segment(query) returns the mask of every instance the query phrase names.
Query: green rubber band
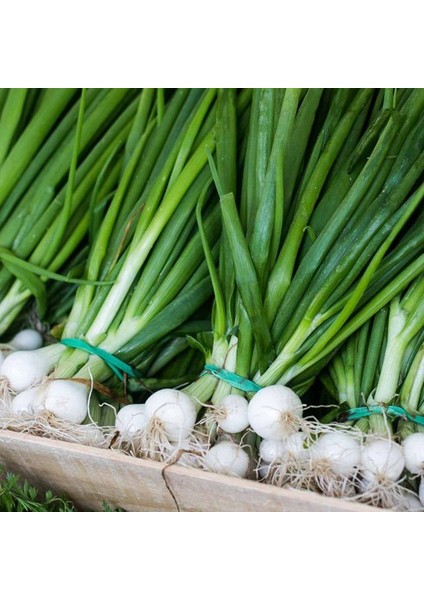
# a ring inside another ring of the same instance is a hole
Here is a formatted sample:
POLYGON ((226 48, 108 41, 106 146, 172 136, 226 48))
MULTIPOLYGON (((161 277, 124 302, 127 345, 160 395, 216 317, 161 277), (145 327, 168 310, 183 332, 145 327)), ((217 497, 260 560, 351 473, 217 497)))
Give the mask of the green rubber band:
POLYGON ((100 348, 91 345, 83 340, 76 338, 65 338, 59 341, 66 346, 77 349, 83 350, 90 354, 99 356, 116 375, 122 382, 124 379, 123 373, 124 373, 134 378, 140 377, 141 374, 135 369, 110 353, 100 348))
POLYGON ((262 387, 252 381, 248 379, 219 367, 213 366, 215 365, 206 364, 202 373, 202 375, 209 373, 213 375, 219 379, 231 385, 231 386, 246 392, 256 392, 262 389, 262 387))
POLYGON ((379 406, 359 407, 347 410, 340 415, 340 420, 356 420, 368 417, 374 414, 386 414, 389 416, 397 418, 399 417, 419 425, 424 426, 424 416, 418 415, 414 416, 409 413, 402 407, 393 405, 389 405, 387 406, 379 406))

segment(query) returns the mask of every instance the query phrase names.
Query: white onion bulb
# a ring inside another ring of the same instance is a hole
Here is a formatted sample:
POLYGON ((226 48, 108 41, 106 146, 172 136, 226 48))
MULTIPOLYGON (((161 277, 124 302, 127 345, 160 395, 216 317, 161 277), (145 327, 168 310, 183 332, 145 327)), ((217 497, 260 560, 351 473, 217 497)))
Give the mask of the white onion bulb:
POLYGON ((147 400, 145 404, 146 410, 146 416, 149 422, 155 419, 159 421, 169 441, 174 442, 178 442, 186 438, 192 433, 196 420, 197 414, 194 403, 190 396, 178 390, 172 389, 162 389, 152 394, 147 400))
POLYGON ((334 474, 343 477, 348 477, 353 474, 355 470, 359 465, 361 457, 361 452, 360 445, 356 439, 347 433, 338 431, 324 433, 315 441, 310 448, 310 456, 313 461, 322 462, 326 462, 334 474))
POLYGON ((263 388, 256 393, 249 402, 248 411, 248 417, 251 428, 261 437, 265 439, 281 440, 298 430, 303 411, 302 403, 300 399, 294 391, 287 387, 282 385, 272 385, 263 388))
POLYGON ((249 454, 237 444, 228 440, 224 440, 216 443, 206 454, 204 458, 205 465, 208 470, 218 473, 242 477, 246 477, 248 473, 250 464, 249 454))
POLYGON ((412 473, 415 474, 424 475, 424 433, 418 432, 411 434, 403 440, 402 444, 403 448, 406 468, 412 473))
POLYGON ((70 380, 61 380, 57 379, 50 382, 47 389, 44 405, 45 409, 61 420, 76 424, 81 424, 87 416, 88 408, 88 389, 86 385, 70 380))
POLYGON ((422 511, 423 507, 421 502, 419 498, 412 492, 408 490, 402 490, 402 499, 401 504, 403 509, 409 511, 422 511))
POLYGON ((260 444, 259 449, 259 456, 263 462, 269 464, 277 460, 282 460, 286 453, 286 449, 285 442, 281 440, 268 440, 264 439, 260 444))
POLYGON ((33 386, 17 394, 13 399, 11 405, 12 412, 17 415, 22 413, 35 414, 44 409, 45 391, 45 387, 33 386))
POLYGON ((34 350, 43 347, 43 338, 41 334, 37 331, 32 329, 24 329, 19 332, 10 340, 10 344, 17 350, 34 350))
POLYGON ((60 344, 55 344, 35 350, 19 350, 8 355, 0 366, 0 375, 6 379, 10 388, 14 391, 18 393, 39 382, 52 371, 56 364, 65 347, 60 344))
POLYGON ((305 441, 308 437, 306 433, 299 431, 288 436, 284 441, 285 447, 288 454, 293 458, 297 460, 306 460, 309 456, 309 448, 305 446, 305 441))
POLYGON ((405 461, 402 448, 399 444, 387 439, 374 439, 366 443, 362 448, 361 463, 361 471, 363 476, 366 481, 371 482, 377 480, 381 477, 386 478, 391 481, 397 481, 401 476, 405 466, 405 461))
POLYGON ((233 434, 242 432, 249 426, 248 413, 248 401, 242 396, 234 394, 230 394, 222 399, 219 405, 219 408, 225 411, 225 417, 219 420, 219 426, 224 432, 233 434))
POLYGON ((119 410, 116 417, 115 426, 121 434, 123 438, 129 440, 135 436, 147 424, 146 408, 144 404, 131 404, 123 407, 119 410))

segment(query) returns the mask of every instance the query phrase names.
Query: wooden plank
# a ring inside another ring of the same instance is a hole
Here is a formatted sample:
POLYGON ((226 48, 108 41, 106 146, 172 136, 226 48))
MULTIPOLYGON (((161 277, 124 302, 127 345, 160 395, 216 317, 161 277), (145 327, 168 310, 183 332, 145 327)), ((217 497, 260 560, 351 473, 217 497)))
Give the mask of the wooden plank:
POLYGON ((111 508, 120 507, 127 511, 177 511, 175 504, 162 476, 163 465, 134 458, 113 451, 98 449, 77 444, 44 439, 26 434, 4 431, 0 435, 0 462, 5 468, 20 474, 40 490, 50 489, 57 493, 64 492, 80 509, 98 511, 102 510, 102 502, 107 501, 111 508))
POLYGON ((178 509, 182 512, 293 512, 364 512, 374 511, 383 512, 377 508, 351 501, 325 497, 313 492, 283 489, 263 483, 205 472, 175 465, 166 468, 165 473, 168 484, 178 504, 178 509))
POLYGON ((41 438, 25 434, 8 431, 0 431, 0 462, 5 468, 20 474, 40 490, 50 489, 57 493, 64 492, 80 509, 98 511, 102 509, 102 502, 107 501, 111 508, 119 507, 131 512, 169 512, 178 510, 184 512, 230 512, 333 512, 382 511, 369 506, 344 500, 328 498, 312 492, 282 489, 265 484, 221 475, 176 465, 166 465, 123 455, 118 452, 41 438))

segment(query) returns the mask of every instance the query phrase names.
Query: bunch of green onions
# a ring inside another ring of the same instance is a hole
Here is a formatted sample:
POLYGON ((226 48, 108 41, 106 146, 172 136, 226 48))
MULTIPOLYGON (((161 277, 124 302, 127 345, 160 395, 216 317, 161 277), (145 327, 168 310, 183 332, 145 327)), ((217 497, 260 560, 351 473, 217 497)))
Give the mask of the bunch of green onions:
MULTIPOLYGON (((213 346, 206 358, 220 367, 231 362, 233 371, 263 386, 289 383, 300 392, 306 391, 327 357, 355 329, 422 271, 422 257, 413 249, 403 262, 380 264, 396 238, 415 213, 423 198, 424 186, 416 187, 423 167, 422 128, 424 95, 418 89, 398 96, 398 107, 386 107, 383 95, 372 90, 338 90, 327 96, 320 90, 254 90, 247 137, 242 145, 243 159, 237 156, 237 123, 231 91, 223 92, 217 127, 217 145, 215 179, 220 197, 223 231, 217 268, 209 261, 215 296, 213 319, 213 346), (242 187, 236 202, 237 166, 243 160, 242 187)), ((199 381, 196 395, 204 401, 210 398, 213 377, 207 375, 199 381)), ((232 386, 223 384, 222 394, 232 386)))
MULTIPOLYGON (((337 348, 363 324, 400 293, 424 271, 419 227, 412 228, 404 248, 395 251, 397 239, 409 228, 419 212, 424 196, 424 184, 420 184, 423 168, 423 90, 401 90, 395 95, 367 89, 363 90, 337 90, 330 94, 317 90, 254 90, 249 122, 239 126, 246 133, 242 144, 236 144, 239 133, 233 91, 221 92, 218 116, 216 158, 210 157, 211 170, 219 194, 223 228, 218 264, 208 261, 215 296, 212 346, 202 344, 207 365, 215 367, 182 391, 214 406, 205 421, 245 441, 247 428, 256 432, 260 440, 286 438, 301 428, 302 409, 298 398, 275 398, 275 385, 304 395, 337 348), (236 403, 245 416, 239 418, 239 429, 228 424, 229 416, 237 412, 236 403), (234 373, 256 384, 256 390, 238 386, 234 373), (249 399, 243 404, 239 396, 249 399)), ((201 229, 201 205, 198 206, 198 222, 201 229)), ((210 251, 204 243, 206 257, 210 251)))
MULTIPOLYGON (((1 262, 0 332, 8 332, 32 295, 42 316, 51 311, 59 341, 25 356, 32 364, 27 377, 15 351, 0 366, 4 382, 16 403, 36 413, 38 407, 79 424, 86 418, 90 385, 103 384, 120 390, 124 378, 106 357, 110 356, 126 365, 131 395, 141 392, 141 401, 120 408, 115 424, 121 436, 133 444, 135 433, 141 455, 162 459, 207 432, 209 445, 248 443, 252 451, 272 438, 283 443, 302 429, 302 397, 310 399, 317 381, 323 381, 341 407, 380 406, 394 401, 415 415, 422 411, 422 343, 423 239, 424 91, 419 89, 227 89, 127 90, 83 90, 10 91, 0 98, 1 121, 9 124, 0 143, 0 226, 2 234, 1 262), (64 408, 55 412, 53 398, 60 395, 64 408), (67 304, 54 301, 58 293, 67 304), (156 392, 146 399, 146 389, 156 392)), ((374 415, 356 424, 382 434, 387 425, 384 415, 374 415)))
MULTIPOLYGON (((110 363, 104 361, 102 351, 131 362, 132 373, 146 361, 146 353, 194 315, 210 299, 211 289, 199 233, 195 225, 194 209, 201 195, 208 205, 214 193, 205 150, 214 151, 214 142, 216 90, 177 90, 166 98, 164 92, 146 89, 138 95, 122 149, 117 176, 111 193, 106 195, 101 185, 115 171, 116 149, 110 154, 99 179, 88 212, 90 241, 82 280, 78 282, 72 305, 63 327, 62 338, 86 343, 84 348, 67 348, 63 343, 51 344, 30 355, 14 352, 2 364, 2 374, 7 386, 18 395, 31 389, 31 396, 37 395, 37 403, 53 412, 50 398, 60 387, 63 407, 55 416, 79 422, 87 415, 86 405, 89 389, 81 380, 100 382, 111 379, 110 363), (21 358, 32 364, 26 376, 19 362, 21 358), (48 384, 39 389, 33 384, 48 375, 48 384), (87 345, 99 351, 93 355, 86 351, 87 345)), ((211 204, 206 215, 208 243, 216 246, 219 236, 219 208, 211 204)), ((248 100, 248 94, 241 97, 241 111, 248 100)), ((13 399, 22 407, 22 399, 17 397, 13 399)), ((185 325, 186 330, 192 330, 193 326, 185 325)))
POLYGON ((32 296, 37 300, 37 316, 42 319, 47 314, 48 294, 45 284, 46 278, 56 277, 72 284, 66 268, 69 260, 87 244, 87 233, 94 226, 99 207, 116 186, 123 159, 122 146, 129 133, 136 111, 138 94, 136 90, 117 89, 91 90, 80 92, 75 89, 48 89, 44 90, 10 90, 4 94, 4 103, 0 119, 1 140, 0 185, 0 225, 1 239, 0 260, 0 331, 2 335, 12 327, 32 296))

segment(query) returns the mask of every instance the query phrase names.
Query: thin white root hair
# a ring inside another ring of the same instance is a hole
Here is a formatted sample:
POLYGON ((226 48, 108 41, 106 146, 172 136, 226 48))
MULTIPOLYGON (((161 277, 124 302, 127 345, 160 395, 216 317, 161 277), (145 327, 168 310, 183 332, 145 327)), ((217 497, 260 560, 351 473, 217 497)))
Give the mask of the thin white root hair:
POLYGON ((88 369, 90 381, 90 388, 87 401, 87 416, 91 424, 96 425, 95 421, 92 417, 90 410, 91 400, 94 388, 94 379, 92 375, 92 373, 90 369, 88 369))
MULTIPOLYGON (((353 499, 359 502, 365 503, 375 507, 394 510, 403 511, 408 510, 408 504, 404 494, 412 492, 402 485, 405 479, 404 478, 396 482, 388 478, 384 474, 376 477, 374 482, 370 483, 366 483, 366 488, 361 491, 357 492, 353 499)), ((359 487, 363 487, 365 483, 359 483, 359 487)))
POLYGON ((161 419, 157 417, 153 417, 148 422, 144 428, 137 433, 133 440, 135 455, 157 461, 165 462, 173 452, 173 447, 167 436, 161 419))
POLYGON ((274 459, 268 466, 265 474, 261 480, 276 487, 292 486, 296 481, 296 479, 299 473, 299 461, 292 457, 286 456, 279 459, 274 459))
POLYGON ((5 415, 0 418, 0 429, 5 429, 21 433, 27 433, 39 437, 80 444, 101 448, 107 448, 107 430, 96 425, 91 424, 77 425, 59 419, 47 411, 43 411, 35 415, 24 413, 17 415, 11 413, 7 416, 5 415))
POLYGON ((336 431, 345 432, 355 438, 360 442, 363 440, 364 435, 360 430, 344 423, 334 423, 326 424, 322 423, 314 416, 302 417, 302 422, 300 426, 300 430, 307 435, 308 439, 311 441, 317 438, 321 434, 334 432, 336 431))
POLYGON ((301 488, 319 492, 329 497, 344 498, 348 498, 354 496, 356 492, 354 481, 354 476, 343 476, 334 472, 331 466, 331 462, 325 459, 315 460, 309 459, 307 468, 303 468, 296 480, 296 486, 301 488))
POLYGON ((198 422, 199 426, 204 426, 207 428, 217 425, 219 429, 219 424, 226 418, 228 414, 227 410, 223 407, 218 405, 205 405, 207 408, 203 417, 198 422))
POLYGON ((0 379, 0 417, 6 415, 10 412, 10 408, 13 398, 15 394, 9 385, 7 378, 2 376, 0 379))
POLYGON ((140 458, 150 459, 155 461, 172 464, 177 463, 186 466, 199 467, 199 457, 202 457, 210 447, 208 436, 201 430, 194 429, 190 436, 181 442, 181 446, 170 442, 165 433, 160 419, 154 417, 142 429, 129 439, 126 435, 125 439, 115 428, 109 437, 109 447, 125 454, 140 458))

